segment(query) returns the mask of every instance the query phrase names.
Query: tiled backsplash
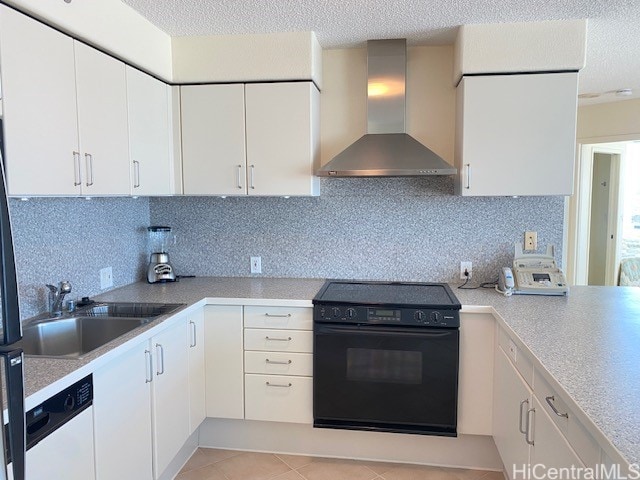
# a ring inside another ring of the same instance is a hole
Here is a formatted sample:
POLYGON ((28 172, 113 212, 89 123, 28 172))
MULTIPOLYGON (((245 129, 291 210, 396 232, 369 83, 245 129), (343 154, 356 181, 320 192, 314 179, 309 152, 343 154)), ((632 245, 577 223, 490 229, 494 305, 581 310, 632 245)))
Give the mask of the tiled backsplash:
POLYGON ((157 198, 149 200, 151 222, 173 226, 178 242, 171 252, 171 260, 178 274, 205 276, 250 276, 250 256, 262 256, 262 276, 283 277, 320 277, 422 281, 459 281, 459 261, 472 261, 474 279, 480 281, 495 280, 499 267, 512 264, 514 242, 523 240, 526 229, 538 231, 538 243, 541 250, 549 243, 555 244, 559 256, 562 247, 563 197, 483 197, 465 198, 452 195, 453 185, 451 177, 423 177, 419 178, 322 179, 320 198, 247 198, 187 197, 157 198))
POLYGON ((486 197, 463 198, 452 195, 452 179, 447 177, 424 177, 420 178, 322 179, 322 196, 314 198, 260 198, 178 197, 145 199, 117 198, 72 199, 68 198, 34 198, 24 202, 16 199, 10 200, 23 319, 46 310, 46 284, 68 279, 74 287, 70 298, 100 294, 99 269, 113 267, 114 287, 144 279, 147 260, 146 227, 152 223, 172 225, 178 242, 170 251, 171 260, 178 274, 205 276, 250 276, 250 256, 262 256, 263 277, 345 278, 418 281, 458 281, 459 261, 473 261, 474 281, 494 280, 499 267, 512 263, 514 242, 522 241, 525 230, 537 230, 540 250, 550 243, 562 250, 563 197, 486 197))
POLYGON ((111 266, 113 271, 114 288, 140 280, 146 267, 146 228, 149 224, 149 200, 140 198, 95 198, 88 200, 81 198, 32 198, 26 201, 11 198, 10 203, 20 295, 21 315, 23 319, 37 314, 47 309, 47 283, 54 284, 62 280, 70 280, 73 289, 69 297, 91 296, 100 293, 99 269, 111 266))

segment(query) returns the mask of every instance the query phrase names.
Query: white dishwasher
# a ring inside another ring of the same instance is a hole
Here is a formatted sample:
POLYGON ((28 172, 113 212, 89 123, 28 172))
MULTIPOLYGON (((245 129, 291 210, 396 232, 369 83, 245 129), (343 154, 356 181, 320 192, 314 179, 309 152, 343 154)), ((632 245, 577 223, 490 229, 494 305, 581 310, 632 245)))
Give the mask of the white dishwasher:
POLYGON ((93 429, 93 411, 92 407, 93 393, 92 375, 89 375, 40 404, 26 413, 26 442, 27 446, 25 471, 27 480, 91 480, 95 479, 93 429))

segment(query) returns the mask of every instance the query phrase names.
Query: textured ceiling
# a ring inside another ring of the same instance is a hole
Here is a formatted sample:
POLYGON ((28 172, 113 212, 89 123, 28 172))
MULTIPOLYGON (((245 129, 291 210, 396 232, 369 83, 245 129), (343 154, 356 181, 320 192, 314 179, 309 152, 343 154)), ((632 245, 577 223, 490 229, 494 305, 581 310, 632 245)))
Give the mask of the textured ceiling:
MULTIPOLYGON (((580 74, 580 93, 606 92, 626 88, 634 89, 634 97, 640 95, 640 0, 331 0, 123 0, 160 28, 173 36, 262 33, 314 30, 323 48, 341 48, 363 46, 366 39, 383 38, 407 38, 410 44, 429 45, 453 43, 457 26, 463 24, 555 20, 588 18, 587 51, 587 66, 580 74)), ((617 98, 610 94, 585 102, 612 101, 617 98)))

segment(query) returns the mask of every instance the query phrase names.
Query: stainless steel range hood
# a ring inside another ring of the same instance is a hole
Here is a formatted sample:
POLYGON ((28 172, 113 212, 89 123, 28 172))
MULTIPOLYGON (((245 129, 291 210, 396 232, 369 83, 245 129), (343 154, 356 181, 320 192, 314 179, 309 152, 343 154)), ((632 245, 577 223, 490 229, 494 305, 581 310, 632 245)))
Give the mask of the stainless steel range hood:
POLYGON ((456 174, 457 170, 428 148, 409 135, 405 133, 406 39, 398 40, 371 40, 367 42, 368 68, 367 133, 316 172, 316 175, 324 177, 372 177, 446 175, 456 174))

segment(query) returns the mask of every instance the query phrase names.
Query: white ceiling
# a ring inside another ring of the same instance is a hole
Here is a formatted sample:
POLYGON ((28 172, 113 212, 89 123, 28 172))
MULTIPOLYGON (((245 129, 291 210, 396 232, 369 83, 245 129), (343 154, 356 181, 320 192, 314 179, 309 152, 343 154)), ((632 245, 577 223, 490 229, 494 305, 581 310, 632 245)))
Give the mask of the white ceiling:
MULTIPOLYGON (((603 93, 625 88, 634 88, 634 97, 640 97, 640 0, 123 0, 160 28, 173 36, 288 32, 314 30, 323 48, 362 47, 367 39, 390 38, 407 38, 412 45, 440 45, 453 43, 457 27, 462 24, 515 22, 588 18, 587 51, 587 64, 580 74, 580 93, 603 93)), ((581 103, 609 102, 622 99, 611 93, 581 103)))

